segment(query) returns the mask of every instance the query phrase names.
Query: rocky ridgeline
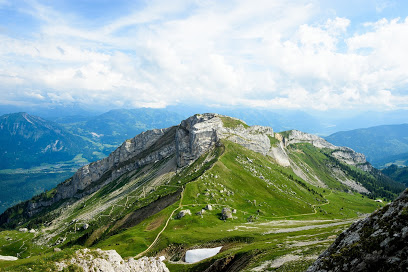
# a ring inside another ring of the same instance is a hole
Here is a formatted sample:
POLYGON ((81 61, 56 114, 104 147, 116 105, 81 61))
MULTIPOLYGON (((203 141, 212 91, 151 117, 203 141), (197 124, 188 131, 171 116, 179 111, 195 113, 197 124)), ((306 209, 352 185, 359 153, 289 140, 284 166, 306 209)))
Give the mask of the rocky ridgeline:
POLYGON ((71 178, 57 186, 56 192, 51 198, 34 201, 28 201, 26 205, 26 211, 29 216, 33 216, 46 207, 61 200, 68 199, 73 197, 78 198, 91 194, 122 175, 139 168, 171 156, 176 156, 177 162, 177 167, 181 168, 190 164, 217 144, 220 139, 226 139, 239 144, 249 149, 274 158, 277 163, 286 167, 290 166, 289 158, 285 150, 286 146, 292 143, 309 142, 317 147, 335 149, 334 155, 349 164, 358 164, 365 163, 364 156, 347 148, 339 148, 327 142, 320 137, 295 130, 291 131, 287 139, 276 133, 277 144, 271 145, 271 139, 276 137, 271 127, 255 126, 248 127, 240 120, 216 114, 197 114, 181 122, 179 126, 163 129, 150 130, 142 133, 131 139, 126 141, 108 157, 80 168, 71 178), (237 121, 233 127, 224 125, 224 119, 237 121))
POLYGON ((283 139, 284 145, 286 147, 291 144, 300 143, 309 143, 318 148, 325 148, 333 150, 332 155, 336 158, 342 161, 347 164, 352 165, 358 166, 363 169, 367 163, 366 159, 364 155, 353 150, 347 147, 339 147, 332 144, 328 142, 322 138, 315 135, 306 133, 296 130, 291 130, 286 138, 283 139))
POLYGON ((71 258, 70 260, 57 263, 58 271, 63 271, 65 269, 71 271, 68 267, 73 266, 79 267, 85 272, 97 271, 112 272, 143 272, 147 271, 152 272, 169 272, 169 271, 165 264, 159 258, 149 257, 144 257, 136 260, 132 258, 125 260, 114 250, 108 250, 104 251, 99 249, 95 250, 84 249, 77 251, 75 257, 71 258))
POLYGON ((408 190, 406 190, 395 201, 362 220, 355 223, 347 230, 340 235, 336 240, 318 259, 307 271, 312 272, 319 271, 323 272, 336 271, 408 271, 408 190))

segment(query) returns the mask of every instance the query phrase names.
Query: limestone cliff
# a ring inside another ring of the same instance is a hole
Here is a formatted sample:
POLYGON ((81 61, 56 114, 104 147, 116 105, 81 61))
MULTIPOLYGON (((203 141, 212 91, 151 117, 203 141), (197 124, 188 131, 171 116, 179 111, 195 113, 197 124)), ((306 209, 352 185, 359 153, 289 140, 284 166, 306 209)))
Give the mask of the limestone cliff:
POLYGON ((368 217, 355 223, 347 230, 340 235, 336 240, 318 259, 307 271, 310 272, 319 271, 323 272, 336 271, 408 271, 408 190, 406 190, 394 202, 375 212, 368 217))

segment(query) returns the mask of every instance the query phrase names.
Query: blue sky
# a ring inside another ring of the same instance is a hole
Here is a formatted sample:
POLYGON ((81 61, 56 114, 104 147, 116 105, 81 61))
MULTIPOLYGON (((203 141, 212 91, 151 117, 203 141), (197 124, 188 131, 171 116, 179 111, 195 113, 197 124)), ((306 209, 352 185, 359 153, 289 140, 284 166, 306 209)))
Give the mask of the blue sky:
POLYGON ((35 105, 49 106, 73 104, 97 108, 163 107, 180 104, 277 109, 294 109, 323 111, 343 109, 358 110, 392 110, 408 108, 408 3, 404 1, 328 1, 308 0, 288 1, 280 0, 236 1, 184 0, 166 1, 99 1, 93 0, 71 1, 18 1, 0 0, 0 105, 30 106, 35 105))

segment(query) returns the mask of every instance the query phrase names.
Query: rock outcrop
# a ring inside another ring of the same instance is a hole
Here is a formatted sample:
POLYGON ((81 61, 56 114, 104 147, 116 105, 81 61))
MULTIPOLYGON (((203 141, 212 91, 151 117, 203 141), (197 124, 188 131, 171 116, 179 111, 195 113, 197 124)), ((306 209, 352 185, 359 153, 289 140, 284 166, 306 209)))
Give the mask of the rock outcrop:
POLYGON ((191 215, 191 211, 188 209, 184 210, 182 210, 177 214, 176 219, 180 219, 186 216, 187 215, 191 215))
POLYGON ((224 220, 225 220, 233 218, 231 209, 227 207, 226 207, 222 209, 221 214, 221 218, 219 219, 224 220))
POLYGON ((143 257, 136 260, 132 258, 125 260, 114 250, 108 250, 104 251, 99 249, 92 251, 88 249, 78 250, 75 257, 70 260, 57 263, 58 271, 62 271, 70 265, 79 267, 85 272, 97 271, 112 272, 147 272, 145 271, 154 272, 170 272, 166 266, 159 258, 149 257, 143 257))
POLYGON ((355 223, 347 230, 340 235, 336 240, 318 259, 307 271, 310 272, 320 271, 324 272, 335 271, 408 271, 408 190, 405 190, 395 201, 370 215, 369 217, 355 223))
POLYGON ((328 142, 324 139, 316 135, 306 133, 296 130, 292 130, 288 132, 288 136, 283 139, 284 145, 286 147, 291 144, 300 143, 309 143, 318 148, 325 148, 333 150, 332 155, 336 158, 345 163, 350 165, 354 165, 358 166, 362 165, 366 165, 367 163, 366 159, 364 155, 353 150, 347 147, 339 147, 332 144, 328 142))

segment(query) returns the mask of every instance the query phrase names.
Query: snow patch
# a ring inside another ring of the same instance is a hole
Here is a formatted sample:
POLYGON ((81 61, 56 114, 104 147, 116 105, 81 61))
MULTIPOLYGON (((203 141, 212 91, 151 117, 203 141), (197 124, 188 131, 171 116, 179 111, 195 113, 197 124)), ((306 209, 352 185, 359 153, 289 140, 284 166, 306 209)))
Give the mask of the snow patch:
POLYGON ((0 255, 0 260, 10 261, 14 261, 19 259, 18 258, 13 256, 4 256, 0 255))
POLYGON ((220 249, 221 251, 222 246, 214 248, 204 248, 189 250, 186 253, 185 261, 188 263, 193 263, 198 262, 207 258, 214 256, 219 253, 220 249))

